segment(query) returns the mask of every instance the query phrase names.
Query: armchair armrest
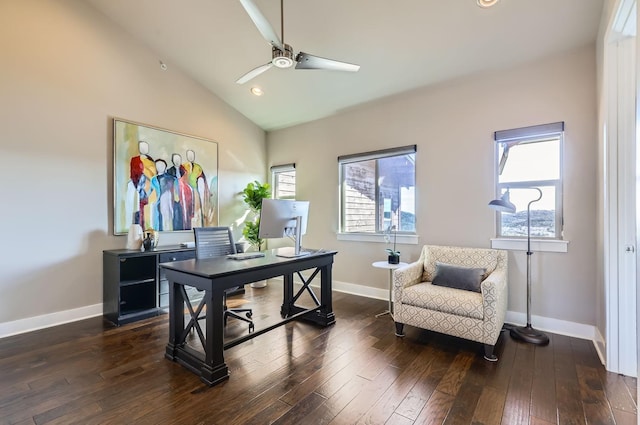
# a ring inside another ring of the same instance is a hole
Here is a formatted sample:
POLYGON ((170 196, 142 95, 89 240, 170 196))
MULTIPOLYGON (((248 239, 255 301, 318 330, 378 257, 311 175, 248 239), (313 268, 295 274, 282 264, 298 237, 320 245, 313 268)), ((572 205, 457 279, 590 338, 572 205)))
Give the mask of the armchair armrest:
POLYGON ((495 269, 481 284, 481 290, 483 301, 483 307, 485 320, 499 320, 503 321, 507 306, 508 297, 507 276, 507 272, 506 268, 495 269))
POLYGON ((423 262, 421 261, 416 261, 405 266, 394 270, 393 275, 393 285, 394 289, 400 289, 414 285, 421 282, 422 277, 424 269, 423 262))

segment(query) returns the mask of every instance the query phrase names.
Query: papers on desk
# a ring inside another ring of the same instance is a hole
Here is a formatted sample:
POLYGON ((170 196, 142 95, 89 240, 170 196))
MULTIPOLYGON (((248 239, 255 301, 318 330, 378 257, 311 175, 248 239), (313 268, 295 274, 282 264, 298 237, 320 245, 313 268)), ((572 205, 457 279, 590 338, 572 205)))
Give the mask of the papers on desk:
POLYGON ((228 260, 229 259, 238 260, 244 260, 248 259, 265 257, 265 254, 261 252, 246 252, 242 253, 231 254, 227 255, 228 260))

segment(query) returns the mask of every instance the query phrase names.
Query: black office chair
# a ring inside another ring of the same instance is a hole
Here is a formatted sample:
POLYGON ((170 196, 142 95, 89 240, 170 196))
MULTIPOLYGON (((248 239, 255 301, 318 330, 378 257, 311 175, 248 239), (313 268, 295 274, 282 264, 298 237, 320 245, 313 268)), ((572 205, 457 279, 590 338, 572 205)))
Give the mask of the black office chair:
MULTIPOLYGON (((237 253, 236 248, 230 227, 197 227, 192 230, 194 230, 194 236, 197 259, 202 259, 218 257, 237 253)), ((227 308, 226 296, 228 292, 236 292, 235 288, 224 292, 224 322, 226 326, 228 317, 232 317, 249 323, 249 329, 250 333, 254 329, 254 325, 251 319, 253 314, 252 309, 246 308, 227 308)))

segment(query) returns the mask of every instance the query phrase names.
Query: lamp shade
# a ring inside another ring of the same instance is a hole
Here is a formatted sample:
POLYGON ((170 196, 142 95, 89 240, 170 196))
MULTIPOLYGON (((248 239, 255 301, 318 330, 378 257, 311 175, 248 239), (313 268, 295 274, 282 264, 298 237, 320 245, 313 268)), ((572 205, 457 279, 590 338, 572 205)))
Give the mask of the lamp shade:
POLYGON ((489 204, 490 207, 496 210, 501 212, 512 213, 516 213, 516 207, 510 200, 509 189, 498 199, 492 200, 489 204))

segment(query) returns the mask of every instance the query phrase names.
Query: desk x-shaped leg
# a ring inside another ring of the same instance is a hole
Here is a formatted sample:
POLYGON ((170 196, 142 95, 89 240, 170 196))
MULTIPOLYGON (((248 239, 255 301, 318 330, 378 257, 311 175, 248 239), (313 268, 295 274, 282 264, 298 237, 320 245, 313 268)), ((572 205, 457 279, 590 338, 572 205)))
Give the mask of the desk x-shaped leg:
POLYGON ((198 320, 202 311, 206 304, 206 299, 203 297, 199 303, 195 311, 186 292, 184 285, 180 285, 179 287, 186 305, 191 317, 189 321, 185 327, 180 337, 179 341, 184 344, 187 337, 191 330, 195 328, 203 347, 206 347, 206 339, 203 332, 198 320))
POLYGON ((316 296, 312 289, 309 285, 313 280, 320 270, 321 269, 316 269, 307 281, 298 270, 296 273, 303 283, 303 285, 290 302, 295 305, 295 303, 302 293, 306 290, 312 298, 316 305, 317 306, 321 306, 320 302, 316 296))
POLYGON ((287 317, 308 309, 296 306, 295 305, 296 302, 305 291, 307 291, 317 307, 321 307, 321 302, 313 291, 310 285, 313 280, 321 270, 321 268, 316 268, 309 278, 305 279, 303 275, 299 271, 295 271, 303 285, 294 296, 293 291, 293 274, 284 275, 284 301, 281 310, 282 317, 287 317))
POLYGON ((223 289, 216 287, 203 290, 203 298, 195 309, 191 304, 184 285, 176 282, 175 276, 171 276, 174 271, 168 270, 167 275, 169 282, 169 340, 165 352, 165 357, 180 364, 200 376, 200 379, 208 385, 213 385, 227 379, 229 375, 227 366, 224 361, 223 318, 223 306, 221 301, 223 297, 223 289), (204 353, 187 342, 188 335, 194 328, 197 333, 204 353), (190 318, 186 326, 185 302, 190 318), (201 320, 205 320, 206 324, 201 327, 201 320))

